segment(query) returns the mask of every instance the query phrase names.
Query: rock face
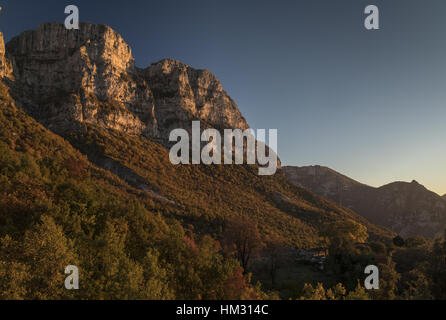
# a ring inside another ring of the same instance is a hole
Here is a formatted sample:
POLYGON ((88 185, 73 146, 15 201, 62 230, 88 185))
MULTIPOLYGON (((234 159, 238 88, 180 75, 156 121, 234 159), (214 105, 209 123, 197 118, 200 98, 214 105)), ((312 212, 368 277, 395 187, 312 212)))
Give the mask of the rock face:
POLYGON ((4 74, 4 71, 3 71, 5 67, 5 51, 4 38, 2 33, 0 31, 0 74, 3 78, 4 74))
POLYGON ((13 61, 16 92, 20 92, 15 98, 19 104, 33 116, 54 131, 59 132, 72 129, 73 124, 89 123, 135 135, 141 135, 166 141, 170 132, 174 128, 189 129, 192 120, 200 120, 210 126, 217 128, 236 128, 247 129, 248 125, 235 104, 222 88, 221 84, 208 70, 196 70, 177 61, 168 59, 160 61, 145 69, 136 68, 130 48, 120 35, 107 26, 82 23, 79 30, 66 30, 62 23, 46 23, 41 25, 34 31, 27 31, 12 39, 6 46, 7 56, 13 61))
POLYGON ((316 193, 347 207, 353 207, 353 200, 350 196, 353 190, 358 190, 365 192, 370 188, 329 168, 320 166, 294 167, 287 166, 283 168, 286 177, 294 184, 304 188, 313 190, 316 193))
POLYGON ((422 235, 427 237, 431 237, 442 233, 446 227, 446 202, 444 198, 430 191, 415 181, 411 183, 401 182, 395 182, 378 188, 374 188, 360 183, 326 167, 316 166, 309 167, 283 167, 284 172, 289 181, 325 197, 355 211, 373 223, 387 227, 404 236, 422 235))
POLYGON ((221 84, 212 73, 207 70, 196 70, 180 62, 170 59, 165 59, 152 65, 143 71, 143 77, 148 82, 154 97, 155 102, 158 128, 162 137, 175 128, 184 127, 184 125, 178 126, 177 120, 185 121, 189 126, 191 117, 197 119, 201 119, 213 127, 218 129, 231 128, 248 129, 248 124, 239 111, 237 106, 222 88, 221 84))
POLYGON ((10 62, 5 56, 5 47, 3 35, 0 31, 0 78, 8 78, 12 76, 12 66, 10 62))
POLYGON ((428 190, 416 181, 410 183, 404 182, 395 182, 381 187, 377 189, 376 201, 375 205, 371 208, 370 212, 382 210, 384 214, 391 216, 392 229, 401 230, 400 233, 407 236, 420 234, 426 236, 430 236, 439 235, 443 233, 446 227, 446 201, 438 195, 428 190))

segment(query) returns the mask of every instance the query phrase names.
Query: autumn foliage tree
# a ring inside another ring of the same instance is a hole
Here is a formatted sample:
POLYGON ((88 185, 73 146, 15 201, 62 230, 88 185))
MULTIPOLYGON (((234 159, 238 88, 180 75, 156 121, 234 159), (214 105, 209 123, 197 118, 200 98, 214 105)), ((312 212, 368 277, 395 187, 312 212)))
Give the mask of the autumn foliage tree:
POLYGON ((358 282, 356 288, 348 293, 344 286, 340 283, 330 289, 325 289, 322 283, 318 283, 316 287, 314 287, 310 284, 305 284, 302 291, 302 295, 298 300, 371 300, 364 288, 358 282))
POLYGON ((329 245, 328 247, 329 255, 327 259, 326 268, 331 273, 349 290, 353 290, 359 279, 361 279, 364 273, 364 268, 372 262, 372 255, 366 252, 362 252, 356 248, 356 243, 361 243, 366 241, 368 236, 366 227, 352 220, 347 219, 343 221, 337 221, 327 224, 321 234, 329 245))
POLYGON ((244 217, 234 217, 228 223, 225 232, 225 237, 224 241, 226 253, 230 255, 234 255, 246 272, 249 266, 251 259, 256 256, 263 245, 260 236, 257 226, 254 222, 244 217))
POLYGON ((81 160, 76 159, 72 157, 65 160, 64 163, 65 168, 67 169, 69 174, 73 177, 77 179, 82 179, 86 173, 88 171, 86 170, 87 166, 86 163, 81 160))
POLYGON ((280 267, 283 262, 284 256, 284 252, 282 242, 280 238, 276 235, 269 237, 266 241, 264 253, 268 261, 268 271, 271 278, 271 283, 273 287, 276 285, 276 277, 277 271, 280 267))

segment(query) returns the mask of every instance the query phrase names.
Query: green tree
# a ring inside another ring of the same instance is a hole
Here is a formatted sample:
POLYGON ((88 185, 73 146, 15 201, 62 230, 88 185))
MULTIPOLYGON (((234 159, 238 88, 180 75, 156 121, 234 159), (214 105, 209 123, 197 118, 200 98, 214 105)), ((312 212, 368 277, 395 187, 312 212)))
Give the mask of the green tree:
POLYGON ((328 299, 331 300, 344 300, 346 296, 346 290, 344 286, 340 283, 339 282, 336 286, 331 289, 328 289, 326 293, 328 299))
POLYGON ((29 270, 24 264, 16 262, 6 262, 0 260, 0 300, 17 300, 26 299, 28 290, 27 291, 26 282, 29 281, 29 270))
POLYGON ((350 219, 340 221, 336 221, 332 223, 327 224, 322 231, 321 235, 326 238, 330 241, 334 239, 341 239, 345 241, 353 242, 357 242, 361 243, 366 241, 368 237, 367 229, 365 226, 350 219))
POLYGON ((370 293, 371 297, 376 300, 392 300, 396 298, 397 290, 398 289, 397 285, 399 280, 401 276, 396 272, 395 268, 395 264, 390 257, 387 259, 387 263, 383 264, 379 264, 378 268, 379 270, 379 289, 375 290, 371 290, 370 293))
POLYGON ((361 286, 358 281, 358 283, 355 289, 355 290, 352 291, 348 293, 347 297, 346 295, 346 300, 370 300, 369 294, 367 292, 364 287, 361 286))
POLYGON ((27 282, 29 281, 31 277, 29 268, 24 263, 18 261, 22 259, 21 252, 18 251, 20 244, 7 235, 0 240, 0 300, 7 300, 14 299, 12 300, 26 299, 28 292, 27 282))
POLYGON ((145 284, 143 267, 136 261, 130 258, 126 251, 126 241, 128 233, 128 227, 126 223, 119 219, 106 222, 104 230, 94 242, 95 250, 90 252, 91 256, 86 268, 92 271, 86 283, 90 292, 95 293, 96 298, 105 299, 140 299, 144 298, 143 289, 145 284))
POLYGON ((430 289, 431 284, 428 278, 423 270, 418 269, 414 269, 403 275, 403 283, 402 285, 404 289, 402 296, 406 299, 415 300, 429 300, 433 299, 430 289))
POLYGON ((327 300, 326 293, 325 289, 321 283, 318 283, 316 287, 315 288, 310 284, 305 284, 303 290, 303 294, 300 299, 301 300, 327 300))
POLYGON ((428 273, 431 280, 431 290, 433 295, 435 299, 442 300, 446 300, 446 229, 445 234, 442 240, 441 238, 436 239, 430 254, 428 273))
POLYGON ((352 290, 355 286, 358 280, 362 279, 364 274, 364 268, 373 261, 373 254, 368 251, 362 251, 356 247, 356 243, 365 241, 367 238, 366 228, 362 225, 351 220, 333 222, 327 225, 320 235, 326 238, 329 245, 328 251, 329 253, 326 264, 326 270, 334 275, 336 281, 345 285, 348 290, 352 290))
POLYGON ((64 275, 65 268, 69 265, 79 265, 72 243, 66 238, 61 227, 56 224, 52 218, 45 215, 41 217, 41 223, 37 225, 31 230, 26 232, 24 238, 22 248, 24 261, 29 267, 32 277, 29 283, 29 297, 33 299, 65 299, 73 297, 73 291, 66 290, 64 286, 65 274, 64 275))
POLYGON ((424 237, 420 236, 417 236, 409 238, 406 241, 406 246, 409 248, 414 248, 421 247, 425 245, 426 245, 426 241, 424 237))
POLYGON ((398 247, 402 247, 405 246, 406 242, 401 236, 397 235, 393 240, 394 245, 398 247))
POLYGON ((143 295, 145 299, 154 300, 170 300, 175 299, 175 293, 169 285, 169 270, 163 268, 160 262, 160 257, 159 253, 154 249, 150 249, 147 253, 143 261, 143 265, 144 275, 145 282, 143 287, 144 293, 143 295))

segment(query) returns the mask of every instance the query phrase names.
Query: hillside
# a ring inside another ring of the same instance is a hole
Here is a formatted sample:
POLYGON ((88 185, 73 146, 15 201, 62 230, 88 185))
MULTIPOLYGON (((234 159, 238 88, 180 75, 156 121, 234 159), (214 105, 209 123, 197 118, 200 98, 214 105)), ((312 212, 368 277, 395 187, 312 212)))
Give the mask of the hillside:
POLYGON ((353 210, 375 224, 387 227, 404 236, 422 235, 426 237, 432 237, 442 233, 446 225, 446 203, 444 199, 413 180, 411 183, 401 182, 396 182, 377 188, 368 186, 355 181, 329 168, 318 166, 311 167, 287 167, 283 169, 288 179, 293 183, 334 201, 353 210))
POLYGON ((172 128, 190 129, 191 121, 197 119, 216 128, 237 128, 246 129, 248 125, 233 101, 222 88, 221 84, 208 70, 196 70, 175 60, 166 59, 142 69, 136 67, 130 48, 118 33, 106 26, 82 23, 79 31, 74 33, 67 30, 60 23, 44 23, 35 31, 27 31, 12 39, 6 46, 6 58, 13 62, 14 68, 11 92, 15 102, 29 114, 54 132, 67 139, 93 163, 115 174, 133 186, 158 199, 163 199, 178 211, 177 215, 195 224, 214 225, 212 232, 217 232, 225 217, 237 214, 256 216, 265 235, 273 231, 281 234, 288 243, 303 246, 313 246, 319 241, 314 236, 314 229, 326 220, 349 217, 367 223, 354 213, 301 189, 293 187, 279 174, 272 177, 258 177, 253 166, 174 166, 169 162, 167 149, 163 147, 172 128), (284 206, 284 202, 293 208, 292 213, 278 209, 284 206))
POLYGON ((236 105, 209 71, 197 70, 173 60, 164 60, 145 69, 136 69, 129 47, 116 32, 105 26, 82 24, 79 33, 70 33, 59 24, 43 24, 35 31, 28 31, 10 41, 0 53, 1 68, 0 99, 1 192, 0 215, 0 281, 4 292, 28 298, 73 297, 58 287, 64 266, 76 263, 88 276, 88 286, 76 294, 84 298, 176 298, 181 299, 258 297, 262 295, 240 272, 238 262, 224 257, 221 246, 229 220, 236 216, 244 217, 257 224, 262 240, 276 236, 282 245, 291 248, 313 248, 321 245, 319 233, 328 223, 351 219, 365 226, 371 239, 389 240, 393 235, 390 231, 373 225, 354 212, 290 183, 280 171, 274 176, 259 176, 255 165, 189 166, 171 165, 165 145, 167 134, 172 128, 181 127, 189 129, 190 121, 197 119, 217 128, 244 128, 248 126, 236 105), (27 278, 28 270, 40 269, 42 276, 27 278), (239 281, 237 289, 234 293, 231 281, 239 281))

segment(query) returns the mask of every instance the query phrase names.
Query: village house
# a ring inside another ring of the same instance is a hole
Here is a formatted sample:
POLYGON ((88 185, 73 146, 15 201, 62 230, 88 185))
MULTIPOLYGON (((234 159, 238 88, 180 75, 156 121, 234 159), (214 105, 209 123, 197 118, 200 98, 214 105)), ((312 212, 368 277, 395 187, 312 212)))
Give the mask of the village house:
POLYGON ((318 270, 323 270, 326 259, 328 255, 328 248, 324 248, 320 247, 322 248, 315 248, 308 250, 298 250, 297 252, 296 261, 299 262, 310 263, 315 266, 318 270))

